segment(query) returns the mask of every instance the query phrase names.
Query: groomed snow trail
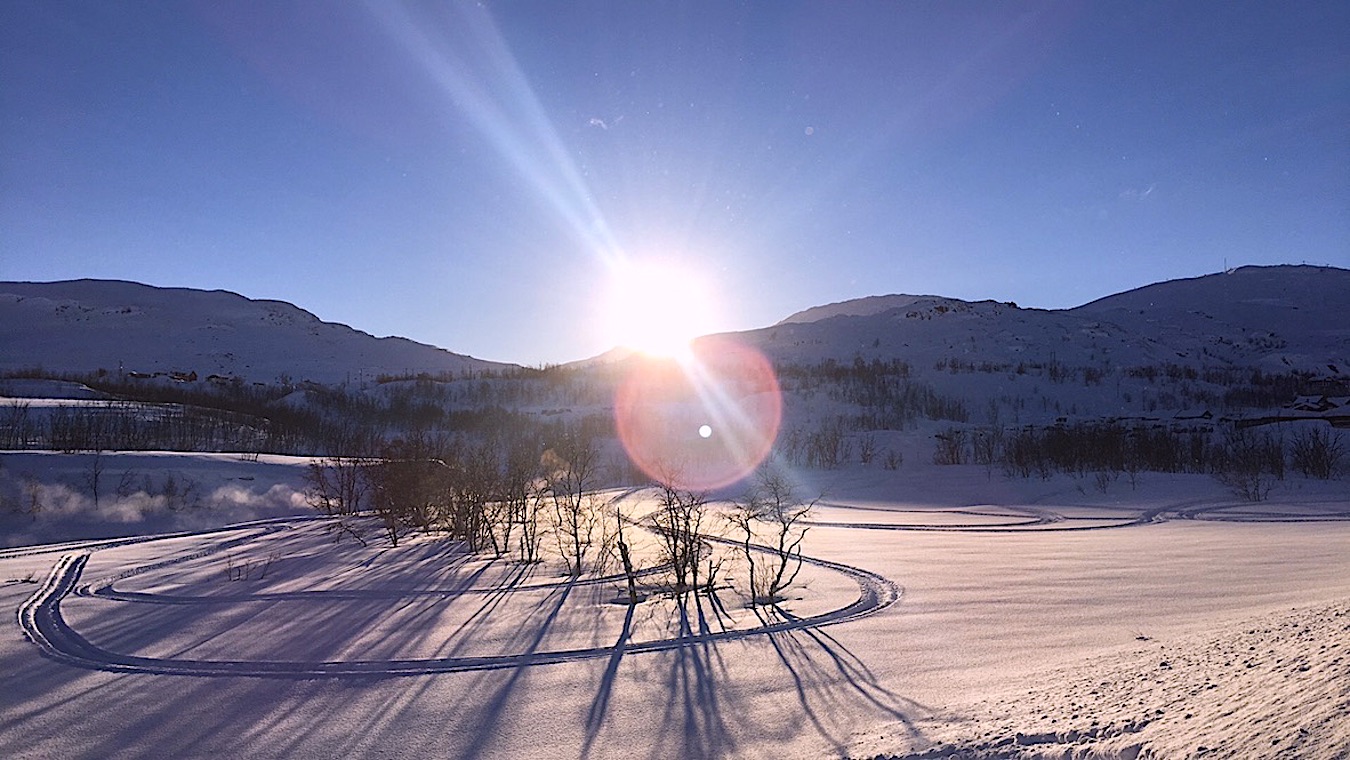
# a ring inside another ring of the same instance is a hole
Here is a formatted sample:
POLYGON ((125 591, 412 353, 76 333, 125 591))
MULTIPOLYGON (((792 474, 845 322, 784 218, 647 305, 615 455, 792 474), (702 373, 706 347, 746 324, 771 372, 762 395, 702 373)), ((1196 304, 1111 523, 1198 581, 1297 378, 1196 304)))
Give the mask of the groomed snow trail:
MULTIPOLYGON (((324 600, 358 598, 392 601, 408 596, 501 593, 501 589, 395 592, 365 591, 320 591, 209 597, 176 596, 116 591, 113 585, 120 580, 218 552, 290 526, 285 519, 269 521, 255 531, 174 559, 137 566, 82 586, 80 582, 91 553, 105 547, 96 543, 83 551, 64 554, 35 592, 19 607, 18 624, 44 655, 65 664, 102 671, 164 675, 252 677, 314 679, 323 678, 412 676, 541 665, 612 656, 619 649, 626 655, 662 651, 842 623, 870 615, 896 603, 902 594, 899 586, 884 577, 860 568, 811 557, 803 557, 804 562, 848 577, 857 583, 858 595, 850 604, 821 613, 748 628, 692 633, 680 637, 632 642, 624 641, 612 646, 471 657, 321 661, 208 660, 146 657, 116 652, 93 644, 65 620, 61 612, 61 601, 73 594, 111 602, 165 604, 241 604, 259 601, 324 600)), ((579 581, 573 580, 516 587, 510 591, 549 589, 613 582, 617 575, 579 581)), ((198 534, 175 534, 174 538, 222 532, 209 531, 198 534)))

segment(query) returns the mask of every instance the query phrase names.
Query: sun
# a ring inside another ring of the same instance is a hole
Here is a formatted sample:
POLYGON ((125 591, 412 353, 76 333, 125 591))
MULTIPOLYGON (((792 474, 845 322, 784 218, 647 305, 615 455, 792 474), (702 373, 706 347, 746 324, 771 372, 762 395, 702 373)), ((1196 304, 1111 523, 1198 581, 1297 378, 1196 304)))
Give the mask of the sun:
POLYGON ((685 352, 693 339, 712 332, 716 321, 715 306, 708 284, 689 267, 670 260, 627 261, 615 267, 610 287, 608 323, 616 344, 650 355, 661 357, 676 357, 685 352))

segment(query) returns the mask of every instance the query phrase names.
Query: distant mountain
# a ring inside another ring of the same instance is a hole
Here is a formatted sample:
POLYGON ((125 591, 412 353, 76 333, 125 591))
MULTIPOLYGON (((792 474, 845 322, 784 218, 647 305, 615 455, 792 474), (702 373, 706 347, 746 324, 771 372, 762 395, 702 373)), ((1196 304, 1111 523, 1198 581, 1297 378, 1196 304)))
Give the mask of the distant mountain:
POLYGON ((268 383, 281 378, 336 383, 384 374, 459 372, 510 366, 477 359, 398 337, 378 338, 345 325, 323 321, 303 309, 281 301, 249 299, 229 291, 156 287, 130 282, 87 279, 52 283, 0 282, 0 371, 39 367, 47 372, 93 372, 99 370, 151 373, 195 373, 203 379, 212 374, 268 383))
POLYGON ((1104 298, 1069 311, 1075 315, 1108 321, 1136 334, 1149 335, 1164 343, 1184 348, 1200 344, 1210 358, 1229 363, 1258 365, 1271 370, 1302 369, 1317 372, 1350 373, 1350 270, 1315 266, 1248 266, 1224 273, 1158 283, 1104 298))
POLYGON ((793 323, 807 323, 840 316, 868 316, 900 308, 909 307, 917 303, 928 301, 952 301, 934 296, 886 295, 865 297, 842 302, 809 308, 795 313, 780 321, 779 325, 793 323))
POLYGON ((889 295, 864 298, 800 311, 773 326, 741 334, 777 361, 803 361, 901 358, 922 368, 944 360, 999 364, 1058 362, 1070 366, 1108 365, 1123 367, 1168 363, 1198 366, 1253 366, 1275 371, 1297 370, 1350 375, 1350 270, 1326 266, 1245 267, 1226 273, 1160 283, 1104 298, 1070 310, 1027 309, 994 301, 971 302, 932 296, 889 295))
MULTIPOLYGON (((1230 272, 1153 284, 1066 310, 1030 309, 999 301, 972 302, 929 295, 874 296, 802 310, 769 327, 738 333, 738 340, 757 347, 777 363, 903 359, 916 374, 942 378, 941 388, 976 399, 1049 394, 1049 386, 1030 379, 1075 370, 1079 377, 1108 377, 1135 367, 1174 365, 1308 372, 1344 380, 1350 378, 1350 271, 1329 266, 1244 267, 1230 272)), ((507 367, 400 338, 377 338, 344 325, 326 322, 287 302, 249 299, 231 292, 155 287, 120 281, 79 280, 53 283, 0 283, 0 371, 40 367, 47 372, 192 372, 270 382, 283 377, 331 384, 384 374, 449 373, 507 367)), ((1125 387, 1085 395, 1080 406, 1139 402, 1141 391, 1125 402, 1125 387)), ((624 363, 631 352, 619 349, 569 365, 578 368, 624 363)))

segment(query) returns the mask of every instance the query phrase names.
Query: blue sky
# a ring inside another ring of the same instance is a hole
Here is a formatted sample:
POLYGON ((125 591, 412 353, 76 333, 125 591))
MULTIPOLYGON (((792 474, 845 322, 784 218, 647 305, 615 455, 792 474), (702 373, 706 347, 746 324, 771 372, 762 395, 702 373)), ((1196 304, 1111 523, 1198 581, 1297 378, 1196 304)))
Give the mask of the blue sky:
POLYGON ((924 293, 1059 309, 1148 283, 1249 263, 1350 264, 1350 6, 1342 2, 691 3, 63 2, 0 3, 0 280, 123 279, 281 299, 377 335, 401 335, 484 358, 531 364, 581 359, 609 348, 614 340, 602 303, 618 263, 656 258, 686 267, 705 282, 709 326, 724 331, 764 326, 804 307, 880 293, 924 293))

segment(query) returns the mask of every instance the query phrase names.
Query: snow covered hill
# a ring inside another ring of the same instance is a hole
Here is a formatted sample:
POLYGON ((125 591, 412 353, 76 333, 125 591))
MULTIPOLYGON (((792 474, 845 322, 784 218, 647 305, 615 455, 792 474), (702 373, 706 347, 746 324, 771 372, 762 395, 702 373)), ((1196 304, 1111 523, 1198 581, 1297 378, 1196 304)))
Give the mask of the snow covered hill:
POLYGON ((1250 366, 1272 371, 1304 370, 1319 374, 1350 375, 1350 271, 1326 266, 1243 267, 1231 272, 1157 284, 1101 299, 1075 309, 1051 311, 1025 308, 994 301, 968 302, 950 298, 900 295, 870 297, 801 311, 772 326, 742 335, 778 361, 813 362, 828 359, 842 361, 901 358, 921 369, 942 361, 1006 364, 1055 362, 1067 366, 1131 367, 1172 363, 1190 366, 1250 366))
POLYGON ((1140 335, 1150 335, 1182 352, 1193 354, 1198 349, 1202 354, 1226 363, 1255 365, 1271 371, 1304 370, 1319 373, 1350 374, 1350 270, 1310 266, 1278 266, 1270 267, 1244 267, 1225 273, 1159 283, 1104 298, 1067 312, 1074 315, 1107 321, 1140 335))
MULTIPOLYGON (((1230 272, 1151 285, 1067 310, 1023 309, 1012 303, 906 295, 875 296, 803 310, 771 326, 735 334, 736 341, 757 347, 779 365, 903 361, 907 372, 978 411, 994 401, 1038 416, 1139 414, 1211 405, 1258 368, 1269 375, 1296 371, 1331 380, 1340 389, 1350 380, 1350 271, 1329 266, 1244 267, 1230 272)), ((377 338, 343 325, 328 323, 291 304, 249 299, 229 292, 158 288, 126 282, 82 280, 57 283, 0 283, 0 372, 40 367, 47 372, 195 373, 202 381, 212 374, 264 382, 310 380, 326 384, 373 379, 377 376, 509 368, 400 338, 377 338)), ((603 385, 614 369, 640 359, 620 348, 566 369, 600 374, 591 379, 603 385)), ((546 407, 563 401, 539 399, 546 407)))
POLYGON ((508 366, 480 360, 398 337, 378 338, 342 324, 325 322, 308 312, 286 302, 249 299, 231 292, 155 287, 130 282, 87 279, 52 283, 0 282, 0 372, 41 367, 46 372, 90 373, 99 370, 145 373, 195 373, 201 379, 214 375, 271 383, 283 377, 332 384, 382 374, 459 372, 508 366))
POLYGON ((797 312, 780 321, 778 324, 807 323, 838 316, 867 316, 909 306, 924 300, 951 300, 938 298, 934 296, 918 296, 895 294, 897 295, 872 296, 849 300, 843 302, 813 307, 797 312))

